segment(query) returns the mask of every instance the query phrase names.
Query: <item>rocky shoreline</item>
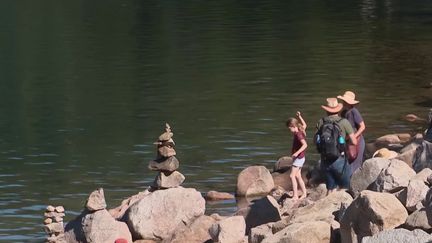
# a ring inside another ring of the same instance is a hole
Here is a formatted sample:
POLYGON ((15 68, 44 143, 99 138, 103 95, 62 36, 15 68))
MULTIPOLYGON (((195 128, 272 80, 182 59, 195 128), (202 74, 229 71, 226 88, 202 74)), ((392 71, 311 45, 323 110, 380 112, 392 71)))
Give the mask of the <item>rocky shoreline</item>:
POLYGON ((292 161, 288 156, 278 161, 272 171, 263 166, 249 166, 239 173, 237 180, 236 196, 238 200, 245 199, 249 203, 239 204, 237 212, 231 216, 205 215, 205 200, 225 200, 234 198, 234 194, 212 191, 204 195, 195 189, 181 187, 184 177, 178 170, 179 162, 175 156, 173 134, 168 124, 156 143, 158 152, 155 160, 149 162, 149 169, 158 172, 152 186, 124 200, 118 207, 107 209, 103 189, 98 189, 91 193, 81 214, 63 226, 64 209, 60 206, 48 206, 45 214, 45 230, 48 235, 46 242, 94 242, 98 243, 121 242, 139 243, 162 242, 210 242, 233 243, 248 242, 252 243, 289 242, 313 243, 318 242, 432 242, 432 156, 415 157, 418 148, 424 146, 422 134, 391 134, 380 137, 366 146, 367 161, 352 175, 350 191, 338 191, 328 195, 323 179, 317 168, 306 169, 303 175, 308 187, 308 194, 305 199, 292 200, 288 192, 291 188, 289 174, 292 161), (398 154, 392 158, 370 157, 379 149, 389 149, 398 154))

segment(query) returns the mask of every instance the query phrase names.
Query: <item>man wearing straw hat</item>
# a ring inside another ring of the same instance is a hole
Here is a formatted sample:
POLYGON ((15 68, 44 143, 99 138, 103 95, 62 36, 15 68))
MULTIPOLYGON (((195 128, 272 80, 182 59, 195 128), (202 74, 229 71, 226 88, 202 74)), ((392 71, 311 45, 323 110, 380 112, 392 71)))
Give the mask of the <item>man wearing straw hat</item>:
MULTIPOLYGON (((327 104, 320 106, 327 112, 327 116, 319 120, 317 127, 317 133, 315 139, 318 148, 325 142, 320 140, 320 133, 322 134, 324 127, 330 127, 329 124, 333 125, 337 128, 339 133, 338 144, 344 146, 346 140, 355 145, 357 144, 357 140, 354 135, 354 131, 349 121, 339 116, 339 112, 343 109, 343 105, 338 102, 337 98, 326 98, 327 104)), ((320 151, 321 157, 321 167, 325 175, 327 188, 329 193, 333 192, 338 187, 348 189, 350 184, 351 170, 342 150, 340 154, 336 159, 327 157, 322 151, 320 151)), ((335 149, 341 148, 339 147, 335 149)))

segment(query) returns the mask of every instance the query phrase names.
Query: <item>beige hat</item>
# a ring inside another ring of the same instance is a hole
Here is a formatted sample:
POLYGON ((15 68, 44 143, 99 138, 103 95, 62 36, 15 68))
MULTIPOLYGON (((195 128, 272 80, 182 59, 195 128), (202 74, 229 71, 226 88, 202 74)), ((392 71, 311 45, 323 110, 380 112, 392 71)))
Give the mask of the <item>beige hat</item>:
POLYGON ((354 105, 359 103, 359 101, 355 100, 355 93, 351 91, 346 91, 343 96, 338 96, 336 97, 342 100, 351 105, 354 105))
POLYGON ((374 158, 377 157, 390 159, 394 158, 398 156, 398 153, 394 151, 392 151, 386 148, 381 148, 374 153, 372 157, 374 158))
POLYGON ((333 113, 338 113, 343 107, 343 105, 339 103, 338 102, 337 98, 327 98, 326 101, 327 101, 327 105, 321 105, 322 108, 328 112, 333 113))

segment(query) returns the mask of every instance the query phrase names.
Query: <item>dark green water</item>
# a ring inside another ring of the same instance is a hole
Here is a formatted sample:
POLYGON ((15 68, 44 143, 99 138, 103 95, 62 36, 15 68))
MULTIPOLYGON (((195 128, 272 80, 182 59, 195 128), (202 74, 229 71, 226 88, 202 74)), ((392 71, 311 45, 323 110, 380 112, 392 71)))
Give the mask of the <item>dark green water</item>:
MULTIPOLYGON (((126 197, 146 188, 156 175, 147 169, 147 161, 154 158, 155 150, 152 144, 161 132, 166 121, 173 127, 181 172, 186 176, 185 187, 194 187, 203 192, 211 189, 230 192, 235 190, 236 176, 246 165, 259 164, 272 168, 275 159, 290 152, 291 138, 283 122, 297 110, 302 111, 311 128, 308 133, 310 140, 315 122, 324 114, 320 107, 326 98, 354 89, 361 102, 360 108, 367 125, 367 140, 391 132, 421 130, 400 119, 407 113, 425 114, 432 102, 430 89, 423 87, 432 81, 432 4, 427 0, 401 1, 338 1, 332 0, 276 1, 56 1, 4 0, 0 2, 0 164, 0 242, 39 242, 44 236, 42 229, 43 211, 47 204, 65 205, 68 221, 79 213, 88 194, 97 187, 104 187, 109 207, 115 207, 126 197)), ((236 209, 233 201, 208 205, 209 212, 231 213, 236 209)), ((317 157, 311 145, 307 163, 312 165, 317 157)))

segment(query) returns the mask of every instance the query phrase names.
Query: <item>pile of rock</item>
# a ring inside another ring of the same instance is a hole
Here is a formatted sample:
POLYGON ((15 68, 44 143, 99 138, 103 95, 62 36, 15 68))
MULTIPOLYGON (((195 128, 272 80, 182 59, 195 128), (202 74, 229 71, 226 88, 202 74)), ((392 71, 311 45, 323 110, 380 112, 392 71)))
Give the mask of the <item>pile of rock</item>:
POLYGON ((59 206, 55 207, 51 205, 47 206, 46 211, 44 214, 45 219, 44 220, 44 227, 45 231, 48 235, 47 239, 46 240, 47 243, 61 243, 66 242, 64 236, 63 218, 65 215, 63 206, 59 206))
POLYGON ((107 204, 106 203, 103 189, 99 188, 91 193, 81 214, 76 218, 68 223, 65 228, 65 238, 66 242, 70 243, 93 242, 114 242, 119 239, 123 239, 127 242, 132 242, 132 237, 127 225, 123 222, 116 220, 106 209, 107 204))
POLYGON ((173 188, 177 187, 181 185, 185 179, 184 175, 177 171, 179 164, 179 160, 175 157, 176 153, 174 148, 175 144, 174 140, 172 139, 173 135, 171 128, 168 123, 166 123, 165 132, 159 136, 158 140, 153 144, 157 145, 157 155, 156 159, 149 162, 148 169, 159 172, 155 179, 153 185, 153 189, 162 189, 173 188))

